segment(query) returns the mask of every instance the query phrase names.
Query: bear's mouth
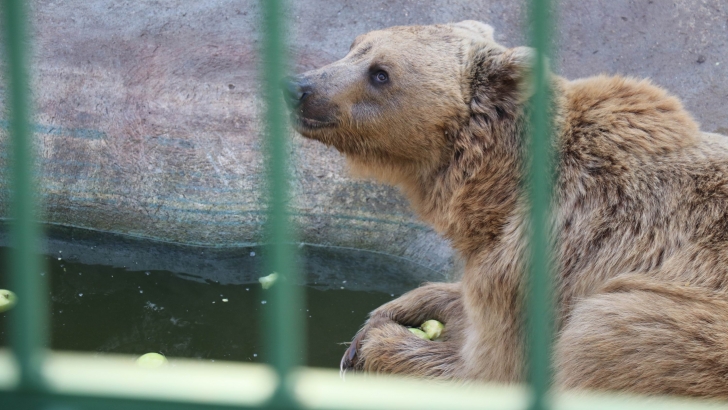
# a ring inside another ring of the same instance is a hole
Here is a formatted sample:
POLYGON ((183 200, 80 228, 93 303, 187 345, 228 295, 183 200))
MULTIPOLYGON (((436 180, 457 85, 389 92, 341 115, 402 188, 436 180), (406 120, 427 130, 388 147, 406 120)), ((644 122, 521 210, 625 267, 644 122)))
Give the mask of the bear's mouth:
POLYGON ((335 126, 335 123, 331 121, 325 121, 313 119, 298 115, 293 114, 291 117, 292 122, 295 129, 300 132, 309 131, 326 128, 330 128, 335 126))

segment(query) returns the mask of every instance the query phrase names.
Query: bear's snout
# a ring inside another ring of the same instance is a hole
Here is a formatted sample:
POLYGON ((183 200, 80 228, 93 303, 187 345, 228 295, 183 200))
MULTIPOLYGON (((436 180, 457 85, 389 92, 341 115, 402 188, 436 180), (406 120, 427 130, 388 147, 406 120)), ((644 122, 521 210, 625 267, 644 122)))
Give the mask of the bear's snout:
POLYGON ((283 89, 285 100, 289 107, 293 109, 298 108, 303 102, 312 92, 311 84, 300 78, 289 77, 283 81, 283 89))
POLYGON ((306 74, 293 77, 289 77, 281 84, 285 100, 291 112, 291 117, 294 127, 305 136, 308 136, 306 132, 316 129, 331 127, 334 123, 338 111, 335 105, 321 91, 321 87, 316 87, 306 74))

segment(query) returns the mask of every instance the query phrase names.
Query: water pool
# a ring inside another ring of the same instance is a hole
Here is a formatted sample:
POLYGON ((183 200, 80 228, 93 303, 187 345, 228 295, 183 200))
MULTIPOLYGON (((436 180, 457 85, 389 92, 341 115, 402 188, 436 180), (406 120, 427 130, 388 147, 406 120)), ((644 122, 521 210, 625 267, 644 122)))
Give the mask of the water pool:
MULTIPOLYGON (((266 292, 256 280, 267 273, 261 271, 264 249, 259 247, 216 249, 163 244, 115 235, 65 228, 49 228, 44 251, 45 269, 40 273, 48 278, 49 286, 51 347, 55 349, 107 353, 143 354, 149 352, 158 352, 171 357, 254 362, 266 362, 265 351, 261 345, 260 318, 264 310, 270 308, 266 292)), ((371 310, 427 280, 437 279, 438 273, 392 256, 349 249, 301 245, 298 266, 302 267, 306 299, 307 350, 300 355, 309 366, 337 367, 348 342, 364 321, 371 310)), ((0 345, 7 345, 7 312, 0 314, 0 345)), ((6 264, 8 250, 6 235, 0 234, 0 263, 6 264)), ((0 274, 0 288, 8 288, 7 276, 0 274)))

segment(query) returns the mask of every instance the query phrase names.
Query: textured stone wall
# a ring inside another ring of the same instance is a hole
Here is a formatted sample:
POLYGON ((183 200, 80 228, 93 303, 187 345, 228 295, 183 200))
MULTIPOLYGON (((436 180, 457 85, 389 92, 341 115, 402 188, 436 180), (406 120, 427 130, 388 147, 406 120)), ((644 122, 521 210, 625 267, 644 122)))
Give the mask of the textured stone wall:
MULTIPOLYGON (((46 0, 32 2, 33 56, 34 128, 40 160, 40 189, 44 203, 43 219, 49 223, 95 229, 178 243, 217 246, 237 246, 262 242, 264 184, 257 56, 259 12, 254 1, 186 1, 46 0)), ((686 1, 569 0, 562 3, 558 30, 560 54, 553 60, 556 71, 571 78, 606 72, 650 78, 679 95, 707 131, 728 133, 728 58, 728 5, 724 0, 686 1)), ((349 177, 340 154, 321 145, 292 135, 293 208, 301 242, 368 249, 403 257, 451 276, 454 256, 447 243, 413 216, 396 189, 349 177)), ((334 1, 290 1, 290 50, 293 71, 303 71, 342 58, 356 34, 392 25, 433 23, 478 19, 494 25, 497 39, 510 47, 525 43, 520 22, 524 11, 523 2, 506 0, 490 1, 334 1)), ((3 141, 0 180, 0 215, 7 216, 7 148, 3 141)), ((0 134, 6 134, 7 121, 0 117, 0 134)))

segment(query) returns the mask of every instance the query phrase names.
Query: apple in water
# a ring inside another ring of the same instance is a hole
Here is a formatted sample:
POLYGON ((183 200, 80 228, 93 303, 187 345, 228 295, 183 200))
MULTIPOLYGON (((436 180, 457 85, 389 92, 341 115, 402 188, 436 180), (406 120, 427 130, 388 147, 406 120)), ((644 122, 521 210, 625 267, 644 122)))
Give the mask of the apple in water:
POLYGON ((4 289, 0 289, 0 313, 7 311, 14 307, 17 302, 17 297, 14 292, 4 289))
POLYGON ((148 368, 155 368, 159 367, 168 363, 166 357, 158 353, 148 353, 139 357, 136 361, 137 365, 141 367, 148 368))

